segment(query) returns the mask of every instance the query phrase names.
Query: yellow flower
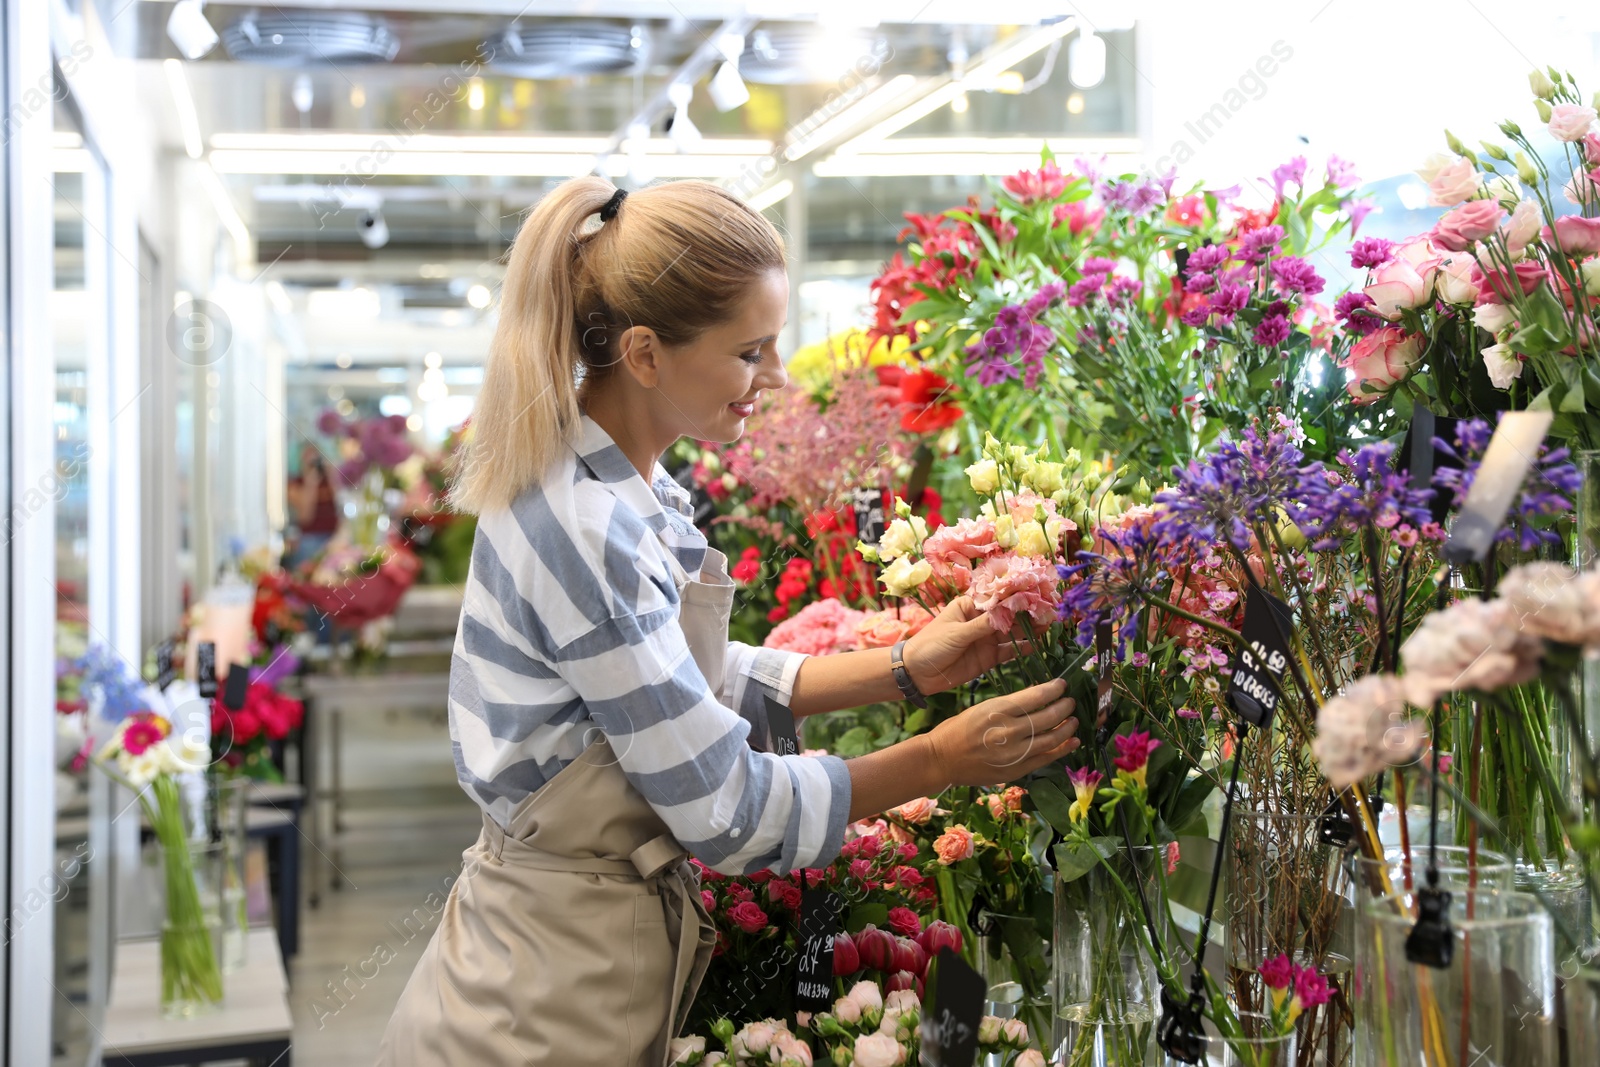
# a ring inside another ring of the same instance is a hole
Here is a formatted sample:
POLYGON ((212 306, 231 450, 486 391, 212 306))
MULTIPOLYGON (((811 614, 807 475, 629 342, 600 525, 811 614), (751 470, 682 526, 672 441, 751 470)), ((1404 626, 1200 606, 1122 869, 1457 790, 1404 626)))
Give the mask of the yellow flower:
POLYGON ((1013 518, 1008 514, 998 515, 994 522, 996 543, 1006 550, 1016 547, 1018 543, 1018 537, 1013 518))
POLYGON ((889 595, 904 597, 914 592, 932 577, 932 566, 925 560, 913 564, 908 557, 903 556, 894 560, 884 571, 880 579, 889 595))
POLYGON ((888 340, 881 338, 869 346, 866 333, 857 327, 833 335, 821 342, 797 348, 786 363, 786 371, 802 386, 814 392, 823 388, 840 372, 864 367, 915 362, 915 357, 907 351, 911 341, 903 336, 888 340))
POLYGON ((1048 496, 1062 489, 1064 485, 1064 464, 1040 461, 1035 463, 1023 476, 1024 483, 1042 495, 1048 496))
POLYGON ((1021 525, 1017 532, 1017 550, 1021 555, 1033 557, 1043 557, 1052 555, 1052 547, 1043 526, 1038 521, 1029 521, 1021 525))
POLYGON ((1092 769, 1087 767, 1068 771, 1068 776, 1075 790, 1076 798, 1069 808, 1069 817, 1074 824, 1078 823, 1089 816, 1094 797, 1103 776, 1092 769))
POLYGON ((998 487, 999 479, 999 474, 997 465, 993 459, 986 459, 966 467, 965 472, 968 476, 973 490, 980 495, 989 495, 994 493, 998 487))

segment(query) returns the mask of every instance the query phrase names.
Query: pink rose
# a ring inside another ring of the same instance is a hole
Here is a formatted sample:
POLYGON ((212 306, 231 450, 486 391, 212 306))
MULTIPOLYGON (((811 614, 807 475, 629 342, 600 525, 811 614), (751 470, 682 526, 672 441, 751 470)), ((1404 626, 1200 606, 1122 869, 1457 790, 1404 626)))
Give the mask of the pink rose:
POLYGON ((1340 365, 1355 376, 1346 389, 1357 404, 1371 403, 1378 395, 1363 388, 1369 385, 1379 392, 1386 392, 1407 377, 1420 358, 1419 337, 1398 327, 1386 327, 1360 339, 1340 365))
POLYGON ((974 853, 974 842, 972 833, 962 825, 950 826, 932 845, 940 863, 947 866, 972 857, 974 853))
POLYGON ((1445 249, 1459 252, 1469 250, 1474 243, 1487 237, 1494 232, 1501 218, 1502 211, 1497 201, 1489 199, 1469 201, 1445 214, 1436 224, 1431 234, 1435 244, 1445 249))
POLYGON ((1600 252, 1600 218, 1589 218, 1573 215, 1557 217, 1552 227, 1545 230, 1545 241, 1550 242, 1550 229, 1554 230, 1554 238, 1564 252, 1574 256, 1584 256, 1600 252))
POLYGON ((925 796, 905 803, 894 809, 890 813, 905 822, 914 825, 921 825, 926 824, 938 809, 935 801, 925 796))
POLYGON ((862 649, 889 648, 909 635, 910 625, 897 618, 893 608, 870 613, 856 624, 857 646, 862 649))
POLYGON ((1463 252, 1454 252, 1442 258, 1436 281, 1437 294, 1440 300, 1450 304, 1471 305, 1477 297, 1479 290, 1473 279, 1476 263, 1473 257, 1463 252))
POLYGON ((1006 788, 1001 795, 1006 810, 1010 812, 1020 812, 1022 808, 1022 800, 1027 794, 1027 790, 1020 786, 1013 785, 1006 788))
POLYGON ((1554 105, 1548 125, 1549 132, 1556 139, 1567 142, 1579 142, 1584 140, 1597 116, 1596 109, 1570 103, 1562 103, 1554 105))
POLYGON ((1318 711, 1312 749, 1326 778, 1338 790, 1389 767, 1409 762, 1419 753, 1426 738, 1425 722, 1408 715, 1405 691, 1400 679, 1388 674, 1368 674, 1350 685, 1343 692, 1324 703, 1318 711))
POLYGON ((856 1067, 896 1067, 904 1062, 907 1055, 906 1051, 891 1034, 873 1033, 857 1037, 854 1044, 852 1064, 856 1067))
POLYGON ((1403 310, 1422 306, 1431 298, 1434 279, 1440 260, 1430 241, 1423 239, 1402 247, 1395 256, 1372 272, 1369 283, 1363 291, 1374 303, 1374 311, 1382 318, 1393 321, 1399 318, 1403 310), (1420 256, 1424 252, 1432 254, 1420 256))
POLYGON ((1452 207, 1469 199, 1479 189, 1479 178, 1477 172, 1466 158, 1458 157, 1440 169, 1428 183, 1430 206, 1452 207))
POLYGON ((1502 232, 1512 256, 1518 256, 1538 234, 1542 221, 1541 209, 1536 201, 1525 198, 1518 203, 1511 213, 1509 220, 1502 228, 1502 232))
POLYGON ((1514 286, 1523 295, 1533 292, 1546 278, 1545 268, 1538 262, 1527 260, 1514 265, 1509 276, 1502 268, 1491 264, 1487 271, 1481 261, 1473 275, 1473 280, 1480 288, 1478 303, 1505 303, 1511 300, 1514 286))
POLYGON ((883 1006, 882 993, 877 984, 869 980, 863 980, 854 984, 846 995, 848 999, 854 1002, 864 1014, 882 1010, 883 1006))
POLYGON ((738 904, 728 912, 729 917, 740 929, 749 934, 758 934, 768 926, 768 916, 761 908, 752 901, 747 900, 738 904))
POLYGON ((908 908, 901 906, 891 909, 888 913, 887 921, 890 929, 900 936, 915 938, 921 933, 922 929, 921 921, 917 914, 908 908))

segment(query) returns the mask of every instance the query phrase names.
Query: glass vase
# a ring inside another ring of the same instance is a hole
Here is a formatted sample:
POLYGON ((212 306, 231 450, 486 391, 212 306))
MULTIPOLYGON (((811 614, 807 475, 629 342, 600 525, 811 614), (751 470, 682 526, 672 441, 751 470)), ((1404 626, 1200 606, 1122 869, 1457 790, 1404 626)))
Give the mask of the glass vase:
MULTIPOLYGON (((1207 1067, 1291 1067, 1298 1062, 1300 1040, 1297 1030, 1292 1028, 1286 1033, 1276 1031, 1269 1015, 1244 1012, 1237 1015, 1238 1032, 1227 1036, 1222 1035, 1211 1020, 1206 1019, 1202 1054, 1197 1062, 1207 1067)), ((1163 1067, 1187 1067, 1184 1063, 1169 1056, 1160 1061, 1163 1067)))
POLYGON ((208 822, 206 842, 217 847, 216 877, 219 906, 221 944, 219 950, 224 973, 234 973, 246 964, 249 924, 245 869, 247 844, 248 780, 237 776, 212 776, 208 793, 208 822))
POLYGON ((1166 858, 1152 847, 1118 848, 1109 858, 1095 860, 1073 878, 1057 873, 1054 888, 1053 982, 1056 1060, 1065 1067, 1144 1067, 1162 1062, 1154 1040, 1160 1001, 1160 978, 1149 946, 1150 924, 1137 897, 1141 890, 1154 923, 1156 939, 1163 946, 1170 944, 1165 918, 1167 910, 1157 864, 1166 858))
POLYGON ((165 898, 165 913, 160 932, 161 1008, 165 1018, 187 1018, 214 1010, 222 999, 222 962, 219 954, 222 944, 219 883, 222 859, 220 846, 199 844, 185 840, 174 843, 163 842, 159 849, 165 898))
POLYGON ((1298 1047, 1306 1053, 1305 1062, 1338 1067, 1349 1061, 1349 1024, 1344 995, 1349 982, 1353 919, 1350 913, 1349 873, 1342 850, 1321 840, 1319 814, 1256 810, 1235 811, 1228 839, 1226 914, 1224 933, 1228 993, 1237 1010, 1248 1015, 1268 1012, 1271 998, 1257 971, 1264 962, 1285 954, 1296 966, 1313 968, 1327 979, 1334 996, 1325 1004, 1309 1008, 1297 1019, 1298 1047))
POLYGON ((1486 889, 1461 890, 1452 893, 1451 922, 1455 932, 1451 965, 1441 969, 1410 963, 1404 946, 1415 922, 1414 896, 1403 892, 1364 901, 1358 912, 1354 985, 1356 1067, 1478 1067, 1489 1064, 1522 1067, 1544 1067, 1558 1062, 1554 936, 1550 917, 1532 895, 1486 889))

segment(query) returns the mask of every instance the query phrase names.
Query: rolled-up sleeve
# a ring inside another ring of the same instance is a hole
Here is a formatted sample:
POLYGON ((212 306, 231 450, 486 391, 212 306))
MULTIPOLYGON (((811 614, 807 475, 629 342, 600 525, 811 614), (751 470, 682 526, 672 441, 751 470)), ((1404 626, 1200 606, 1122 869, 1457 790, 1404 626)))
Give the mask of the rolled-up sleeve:
POLYGON ((740 642, 729 642, 724 663, 725 667, 721 694, 724 702, 750 724, 752 744, 766 751, 771 751, 772 747, 765 697, 770 697, 781 704, 789 705, 798 671, 807 654, 792 651, 754 646, 740 642))

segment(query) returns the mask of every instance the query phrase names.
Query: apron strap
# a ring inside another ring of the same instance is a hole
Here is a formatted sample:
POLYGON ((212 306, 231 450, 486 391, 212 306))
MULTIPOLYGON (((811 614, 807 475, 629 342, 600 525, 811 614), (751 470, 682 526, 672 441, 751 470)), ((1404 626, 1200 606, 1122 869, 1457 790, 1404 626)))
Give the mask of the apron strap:
POLYGON ((703 904, 698 887, 698 878, 687 862, 682 862, 661 877, 661 896, 668 915, 669 927, 676 925, 673 993, 669 1015, 670 1025, 669 1037, 678 1036, 682 1031, 710 962, 716 939, 715 928, 703 904))

